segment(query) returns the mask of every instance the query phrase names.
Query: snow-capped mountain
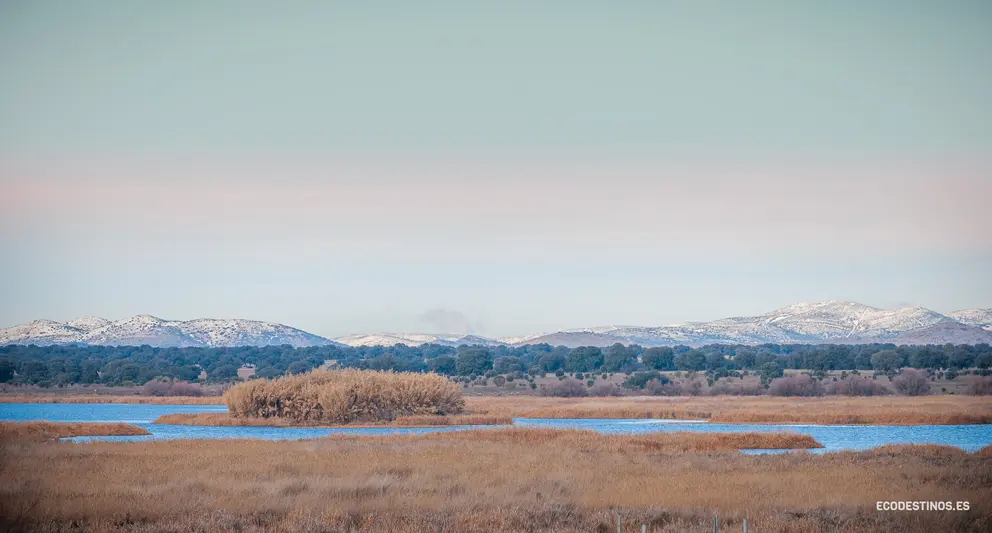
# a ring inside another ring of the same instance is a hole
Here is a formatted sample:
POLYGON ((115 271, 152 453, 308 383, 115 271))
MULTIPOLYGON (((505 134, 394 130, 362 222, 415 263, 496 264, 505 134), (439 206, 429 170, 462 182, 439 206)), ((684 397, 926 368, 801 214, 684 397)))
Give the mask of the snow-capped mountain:
POLYGON ((185 321, 170 321, 147 315, 138 315, 114 322, 97 317, 86 317, 63 323, 49 320, 40 320, 0 330, 0 344, 35 344, 42 345, 76 343, 107 345, 200 346, 291 345, 299 347, 337 344, 352 346, 393 346, 399 344, 414 346, 429 343, 451 346, 468 345, 519 345, 543 343, 568 346, 608 346, 616 343, 648 346, 726 344, 890 342, 910 344, 979 343, 992 338, 985 334, 992 331, 992 309, 970 309, 943 314, 921 307, 881 309, 846 300, 794 304, 759 316, 727 318, 708 322, 691 322, 649 327, 616 325, 565 330, 497 339, 475 335, 453 334, 391 333, 349 335, 332 340, 281 324, 237 319, 201 319, 185 321))
POLYGON ((992 309, 967 309, 948 313, 947 316, 961 323, 982 328, 992 332, 992 309))
POLYGON ((294 328, 279 324, 248 320, 201 319, 186 321, 171 321, 148 315, 137 315, 117 321, 111 321, 97 317, 86 317, 64 323, 48 320, 41 320, 0 330, 0 345, 15 344, 33 344, 42 345, 75 343, 99 345, 147 345, 169 347, 201 347, 290 345, 298 347, 337 344, 325 338, 294 328))
POLYGON ((395 333, 381 333, 377 334, 362 334, 350 335, 334 339, 336 342, 350 346, 393 346, 399 344, 404 344, 410 346, 418 346, 425 343, 450 346, 469 345, 495 345, 506 344, 500 341, 476 335, 444 334, 395 333))
POLYGON ((503 343, 516 346, 543 343, 570 347, 583 346, 609 346, 616 343, 655 346, 683 344, 693 346, 717 343, 755 344, 772 343, 852 343, 856 342, 961 343, 983 342, 986 337, 974 329, 984 327, 992 332, 992 310, 973 309, 945 315, 922 307, 883 309, 852 302, 831 300, 823 302, 794 304, 759 316, 727 318, 708 322, 692 322, 650 327, 615 325, 572 329, 492 340, 476 336, 472 343, 457 335, 390 334, 354 335, 335 339, 340 342, 354 346, 393 345, 401 343, 412 345, 428 342, 451 345, 503 343))
POLYGON ((589 328, 601 334, 622 338, 643 345, 666 345, 675 344, 698 345, 717 343, 759 344, 764 343, 805 343, 853 341, 858 339, 873 340, 891 338, 908 331, 929 327, 946 321, 955 322, 952 318, 921 307, 882 309, 848 301, 826 301, 826 302, 794 304, 759 316, 727 318, 709 322, 693 322, 655 327, 631 327, 589 328))

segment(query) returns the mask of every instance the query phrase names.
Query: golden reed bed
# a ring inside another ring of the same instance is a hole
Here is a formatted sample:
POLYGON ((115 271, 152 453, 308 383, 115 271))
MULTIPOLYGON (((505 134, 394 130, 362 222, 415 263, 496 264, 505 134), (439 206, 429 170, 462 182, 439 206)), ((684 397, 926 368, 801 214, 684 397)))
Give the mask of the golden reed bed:
POLYGON ((748 516, 752 531, 873 533, 877 532, 986 531, 992 512, 992 458, 945 447, 892 447, 866 452, 753 456, 722 450, 745 443, 767 446, 769 435, 734 436, 685 433, 631 436, 530 428, 509 428, 410 436, 342 436, 290 442, 252 440, 214 441, 155 441, 132 443, 47 443, 3 448, 0 493, 0 517, 23 509, 22 529, 44 533, 62 531, 123 532, 240 531, 245 533, 315 531, 377 533, 452 532, 483 533, 616 531, 616 510, 624 514, 624 533, 638 531, 644 522, 652 532, 712 531, 712 512, 720 513, 722 530, 739 531, 742 518, 748 516), (969 501, 969 512, 887 513, 875 510, 876 500, 969 501))
POLYGON ((0 422, 0 441, 15 440, 42 440, 83 436, 124 436, 147 435, 151 433, 142 428, 131 424, 121 423, 63 423, 39 421, 31 421, 27 422, 0 422))
POLYGON ((432 415, 414 416, 401 416, 392 421, 373 424, 353 424, 331 425, 316 423, 303 423, 283 418, 234 417, 226 413, 177 413, 159 416, 153 423, 158 424, 190 425, 197 426, 254 426, 277 427, 347 427, 351 428, 362 427, 423 427, 465 425, 509 425, 513 423, 512 418, 506 416, 488 415, 461 415, 439 416, 432 415))
POLYGON ((610 398, 558 398, 527 396, 466 396, 466 410, 473 413, 538 418, 644 418, 667 419, 704 419, 717 423, 875 424, 896 425, 953 424, 992 424, 992 397, 947 395, 911 397, 834 397, 804 398, 719 396, 715 397, 632 397, 610 398))

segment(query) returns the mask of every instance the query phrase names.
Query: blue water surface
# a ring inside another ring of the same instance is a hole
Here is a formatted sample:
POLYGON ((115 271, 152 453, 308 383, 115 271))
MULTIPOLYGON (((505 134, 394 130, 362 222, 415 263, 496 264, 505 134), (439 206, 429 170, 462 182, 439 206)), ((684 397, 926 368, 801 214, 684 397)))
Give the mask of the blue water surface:
MULTIPOLYGON (((865 426, 738 424, 712 424, 701 421, 693 422, 665 420, 597 419, 534 419, 519 418, 514 420, 516 426, 587 429, 605 433, 642 433, 687 431, 698 432, 791 432, 810 435, 825 446, 819 452, 867 449, 888 444, 937 444, 955 446, 971 452, 992 444, 992 425, 865 426)), ((11 421, 43 420, 61 422, 118 422, 131 423, 147 429, 152 435, 125 437, 79 437, 71 440, 110 440, 121 441, 167 439, 218 439, 245 438, 279 440, 313 438, 336 434, 367 435, 400 434, 417 434, 494 427, 490 426, 457 426, 422 428, 292 428, 164 425, 150 423, 161 415, 177 413, 226 412, 226 406, 220 405, 89 404, 0 404, 0 420, 11 421)))
POLYGON ((913 426, 819 425, 725 424, 697 423, 679 421, 604 419, 515 419, 515 424, 521 426, 587 429, 605 433, 641 433, 686 431, 695 432, 789 432, 810 435, 825 447, 811 452, 820 452, 868 449, 889 444, 935 444, 955 446, 968 451, 975 451, 992 443, 992 425, 931 425, 913 426))

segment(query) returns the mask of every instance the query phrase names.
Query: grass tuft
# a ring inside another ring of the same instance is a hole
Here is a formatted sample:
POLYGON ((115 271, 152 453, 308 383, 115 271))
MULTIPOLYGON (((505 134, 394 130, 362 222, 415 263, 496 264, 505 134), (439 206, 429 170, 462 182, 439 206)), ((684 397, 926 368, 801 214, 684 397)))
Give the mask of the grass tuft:
POLYGON ((52 439, 85 436, 133 436, 150 434, 147 430, 131 424, 119 423, 64 423, 40 421, 31 421, 27 422, 0 422, 0 441, 19 440, 40 441, 52 439))

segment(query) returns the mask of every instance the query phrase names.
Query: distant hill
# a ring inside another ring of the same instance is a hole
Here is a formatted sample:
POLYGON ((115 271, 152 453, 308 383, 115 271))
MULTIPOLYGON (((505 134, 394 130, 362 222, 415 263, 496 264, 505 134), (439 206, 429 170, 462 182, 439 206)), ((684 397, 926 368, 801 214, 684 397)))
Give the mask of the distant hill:
POLYGON ((349 335, 332 340, 281 324, 237 319, 201 319, 185 321, 171 321, 148 315, 139 315, 116 321, 95 317, 86 317, 63 323, 49 320, 40 320, 0 330, 0 344, 36 344, 41 345, 79 343, 105 345, 200 346, 260 346, 290 344, 297 347, 330 345, 369 346, 418 345, 429 343, 451 346, 468 345, 518 345, 543 343, 568 346, 609 346, 616 343, 646 346, 728 344, 844 343, 889 342, 899 344, 974 344, 992 341, 992 309, 970 309, 944 314, 921 307, 882 309, 853 302, 833 301, 795 304, 757 316, 728 318, 707 322, 689 322, 658 326, 604 326, 566 330, 499 339, 463 334, 387 333, 349 335))
MULTIPOLYGON (((973 309, 944 314, 918 306, 889 309, 876 308, 855 302, 831 300, 833 301, 794 304, 757 316, 728 318, 707 322, 689 322, 658 326, 601 326, 502 338, 498 340, 513 346, 542 343, 572 347, 585 345, 605 347, 615 343, 657 346, 682 344, 692 346, 719 343, 735 344, 794 343, 843 343, 888 342, 910 344, 961 344, 986 342, 980 328, 992 331, 992 309, 973 309)), ((395 344, 397 338, 409 345, 428 338, 442 339, 446 343, 457 343, 456 336, 405 334, 350 335, 335 340, 350 345, 395 344)), ((496 342, 492 339, 478 338, 486 341, 496 342)))
POLYGON ((939 344, 945 344, 948 339, 954 339, 953 344, 992 344, 992 331, 978 327, 949 321, 939 323, 930 327, 907 331, 885 341, 897 344, 916 345, 939 344))
POLYGON ((295 347, 318 346, 337 344, 333 341, 301 330, 280 324, 240 319, 199 319, 187 321, 171 321, 148 315, 137 315, 118 321, 111 321, 96 317, 88 317, 63 323, 49 320, 40 320, 0 330, 0 345, 15 344, 30 344, 43 345, 76 343, 98 345, 148 345, 162 347, 212 347, 290 345, 295 347))

